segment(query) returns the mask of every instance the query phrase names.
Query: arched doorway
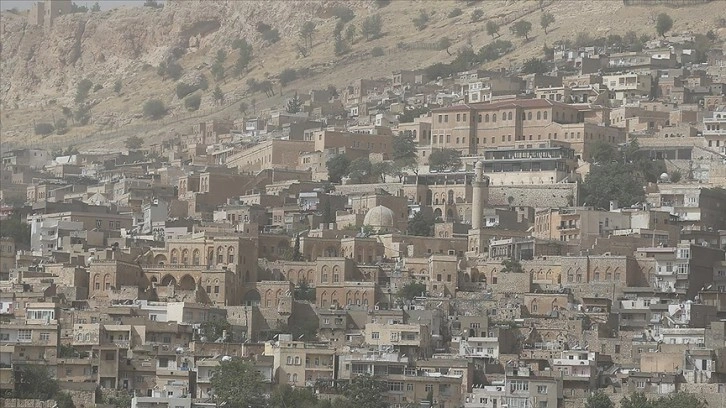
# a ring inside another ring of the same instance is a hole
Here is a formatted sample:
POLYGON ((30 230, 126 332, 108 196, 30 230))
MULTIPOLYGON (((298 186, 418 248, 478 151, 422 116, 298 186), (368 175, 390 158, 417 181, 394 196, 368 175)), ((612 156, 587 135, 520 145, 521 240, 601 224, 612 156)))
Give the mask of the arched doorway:
POLYGON ((162 286, 176 286, 176 279, 171 275, 167 275, 163 277, 161 283, 162 286))
POLYGON ((193 290, 196 288, 196 284, 193 277, 192 276, 187 274, 183 276, 179 282, 180 289, 185 290, 193 290))

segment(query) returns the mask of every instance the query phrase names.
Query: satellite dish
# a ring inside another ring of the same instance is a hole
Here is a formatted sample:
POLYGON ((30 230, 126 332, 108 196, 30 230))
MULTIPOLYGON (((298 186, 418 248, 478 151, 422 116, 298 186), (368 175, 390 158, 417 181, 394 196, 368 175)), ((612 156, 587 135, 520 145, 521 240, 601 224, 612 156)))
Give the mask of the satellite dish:
POLYGON ((228 356, 223 356, 220 361, 227 362, 232 360, 232 357, 228 356))

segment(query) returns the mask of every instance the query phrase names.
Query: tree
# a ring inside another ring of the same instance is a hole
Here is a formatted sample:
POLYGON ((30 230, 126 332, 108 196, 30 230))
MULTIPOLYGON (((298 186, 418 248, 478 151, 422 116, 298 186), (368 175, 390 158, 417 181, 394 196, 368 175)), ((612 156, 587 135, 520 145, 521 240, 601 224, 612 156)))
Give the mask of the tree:
POLYGON ((501 265, 503 266, 501 270, 502 273, 522 273, 523 269, 521 264, 519 261, 509 258, 511 259, 506 259, 502 261, 501 265))
POLYGON ((426 284, 421 282, 410 282, 401 287, 398 291, 396 295, 401 298, 408 300, 412 300, 416 297, 425 296, 426 292, 426 284))
POLYGON ((357 30, 355 25, 350 25, 346 28, 345 35, 345 39, 349 44, 353 44, 355 42, 357 34, 357 30))
POLYGON ((141 137, 135 136, 131 136, 125 140, 125 145, 127 149, 132 150, 136 150, 140 149, 144 142, 144 141, 141 137))
POLYGON ((350 401, 353 407, 358 408, 379 408, 389 406, 384 396, 387 389, 385 381, 369 375, 359 375, 351 380, 351 382, 345 387, 344 392, 345 397, 350 401))
POLYGON ((522 72, 524 74, 541 73, 545 73, 550 70, 546 62, 540 59, 536 58, 531 58, 526 61, 523 65, 522 72))
POLYGON ((225 97, 224 93, 218 85, 214 88, 213 94, 213 98, 215 102, 219 103, 223 102, 225 97))
POLYGON ((520 38, 523 37, 525 38, 525 41, 529 41, 528 36, 532 28, 532 23, 526 20, 519 20, 510 27, 510 31, 516 36, 520 38))
MULTIPOLYGON (((55 395, 55 399, 57 403, 57 408, 76 408, 71 396, 68 393, 64 392, 59 392, 55 395)), ((98 3, 95 4, 98 5, 98 3)))
POLYGON ((161 100, 157 99, 149 99, 143 106, 143 115, 148 118, 155 120, 160 118, 166 115, 167 111, 165 105, 161 100))
POLYGON ((299 97, 297 92, 296 91, 293 97, 287 101, 286 110, 286 112, 292 114, 300 112, 303 103, 301 99, 299 97))
POLYGON ((236 76, 240 75, 246 71, 253 57, 253 49, 251 45, 244 39, 240 39, 232 46, 237 45, 238 51, 238 57, 235 63, 234 70, 236 76))
POLYGON ((303 256, 300 250, 300 234, 296 234, 294 246, 293 251, 291 258, 292 261, 301 261, 303 260, 303 256))
POLYGON ((34 125, 34 133, 37 135, 44 135, 42 136, 48 135, 54 132, 55 129, 53 124, 44 122, 39 122, 34 125))
POLYGON ((181 76, 183 72, 182 66, 177 63, 172 61, 171 61, 166 64, 166 73, 170 78, 174 80, 178 80, 181 76))
POLYGON ((371 56, 374 57, 379 57, 385 55, 385 53, 382 47, 374 47, 371 51, 371 56))
POLYGON ((679 408, 683 407, 694 408, 707 408, 707 403, 702 399, 693 394, 682 392, 676 392, 660 398, 657 401, 653 401, 653 407, 662 408, 679 408))
POLYGON ((448 15, 449 18, 453 18, 461 15, 463 12, 461 8, 456 7, 451 10, 448 15))
POLYGON ((546 35, 547 34, 547 30, 550 25, 555 22, 555 17, 552 13, 548 12, 546 12, 541 15, 540 22, 541 27, 544 29, 546 35))
POLYGON ((268 43, 273 44, 279 41, 280 37, 278 29, 272 29, 262 33, 263 39, 268 42, 268 43))
POLYGON ((342 178, 347 175, 349 171, 350 161, 346 156, 341 154, 333 157, 326 162, 326 166, 328 170, 328 178, 330 182, 336 183, 340 183, 342 178))
POLYGON ((219 49, 216 54, 215 61, 223 64, 226 60, 227 53, 226 52, 224 49, 219 49))
POLYGON ((676 183, 680 181, 682 177, 682 173, 678 170, 674 170, 671 174, 670 177, 670 181, 674 183, 676 183))
POLYGON ((338 5, 333 7, 332 11, 332 15, 339 19, 342 23, 346 23, 352 20, 355 16, 354 11, 346 6, 338 5))
POLYGON ((191 84, 187 84, 183 82, 179 82, 176 86, 176 94, 179 99, 182 99, 188 95, 198 90, 200 88, 196 85, 191 84))
POLYGON ((58 392, 59 386, 56 380, 51 377, 46 366, 42 365, 26 365, 21 367, 16 378, 15 391, 16 397, 23 399, 35 399, 48 400, 53 398, 58 392))
POLYGON ((224 79, 225 73, 224 65, 223 64, 219 62, 215 62, 212 66, 211 68, 211 72, 213 76, 216 81, 220 81, 224 79))
POLYGON ((499 30, 499 25, 492 20, 489 20, 486 25, 487 34, 493 37, 496 35, 497 38, 500 37, 499 30))
POLYGON ((621 400, 621 408, 656 408, 647 398, 644 393, 634 392, 628 397, 623 397, 621 400))
POLYGON ((644 193, 641 178, 637 176, 634 166, 630 164, 611 163, 600 165, 593 165, 582 186, 583 192, 583 201, 585 205, 592 206, 599 208, 609 208, 609 204, 610 200, 616 200, 623 206, 630 206, 636 203, 644 201, 644 193))
POLYGON ((407 158, 416 155, 416 143, 412 134, 403 132, 398 135, 394 136, 392 145, 393 149, 393 159, 407 158))
POLYGON ((362 35, 365 37, 366 41, 370 41, 376 39, 380 37, 382 33, 382 20, 380 15, 377 14, 366 17, 362 24, 361 31, 362 35))
POLYGON ((239 103, 239 109, 240 113, 246 113, 249 107, 247 103, 243 101, 239 103))
POLYGON ((307 282, 303 280, 298 285, 294 290, 294 300, 302 300, 311 302, 315 302, 316 298, 316 292, 315 288, 309 286, 307 282))
POLYGON ((388 6, 391 2, 391 0, 375 0, 375 2, 378 8, 382 8, 388 6))
POLYGON ((160 4, 155 0, 145 0, 144 5, 146 7, 157 8, 164 7, 160 4))
POLYGON ((206 342, 214 342, 220 339, 223 341, 231 341, 231 333, 232 325, 225 319, 217 318, 213 318, 205 321, 200 325, 199 332, 200 336, 206 337, 206 342))
POLYGON ((270 408, 290 408, 294 407, 299 408, 316 408, 318 405, 318 399, 311 389, 298 387, 294 388, 289 385, 286 384, 277 386, 270 396, 269 405, 270 408))
POLYGON ((430 19, 430 17, 427 11, 422 9, 421 11, 420 9, 418 16, 417 16, 412 19, 413 23, 417 30, 421 31, 426 28, 430 19))
POLYGON ((310 21, 306 21, 302 26, 299 33, 300 37, 308 48, 313 48, 313 39, 316 28, 315 22, 310 21))
POLYGON ((657 17, 656 24, 656 30, 659 36, 665 37, 665 34, 670 31, 673 25, 673 20, 668 14, 664 13, 660 13, 657 17))
POLYGON ((285 86, 289 83, 294 81, 298 78, 298 74, 296 70, 291 68, 286 68, 280 73, 279 78, 280 85, 284 87, 285 86))
POLYGON ((192 111, 196 111, 199 109, 201 102, 201 95, 197 93, 198 94, 193 94, 189 96, 184 99, 184 105, 187 110, 192 111))
POLYGON ((610 399, 603 391, 599 390, 589 396, 585 404, 585 408, 613 408, 614 406, 613 402, 610 399))
POLYGON ((433 220, 427 220, 423 213, 421 211, 417 211, 408 221, 407 232, 409 235, 422 236, 433 236, 433 220))
POLYGON ((373 177, 381 178, 380 179, 381 182, 385 182, 385 176, 390 175, 394 173, 394 167, 391 162, 387 161, 377 162, 372 164, 370 174, 373 177))
POLYGON ((360 157, 353 160, 350 164, 348 169, 349 171, 348 175, 351 180, 355 183, 360 183, 365 181, 369 181, 370 178, 373 174, 373 166, 368 157, 360 157))
POLYGON ((17 246, 22 247, 30 247, 31 231, 31 226, 23 221, 18 214, 14 213, 11 217, 3 220, 0 224, 0 237, 5 237, 12 238, 17 246))
POLYGON ((336 56, 341 56, 349 52, 350 48, 345 42, 340 35, 336 35, 334 41, 334 52, 336 56))
POLYGON ((476 22, 480 21, 484 14, 483 10, 482 10, 478 8, 472 12, 471 18, 471 22, 475 23, 476 22))
POLYGON ((596 163, 603 164, 612 162, 620 160, 620 152, 618 152, 615 146, 610 143, 601 140, 597 140, 593 145, 590 154, 590 163, 596 163))
POLYGON ((75 102, 77 103, 84 102, 93 86, 93 82, 88 79, 82 79, 77 85, 77 89, 75 97, 75 102))
POLYGON ((67 121, 65 118, 60 118, 58 119, 57 119, 54 125, 55 130, 56 134, 61 135, 65 134, 68 130, 68 126, 67 121))
POLYGON ((114 84, 114 88, 113 89, 116 94, 119 95, 121 91, 122 87, 122 82, 121 80, 117 80, 114 84))
POLYGON ((131 406, 133 397, 129 392, 120 391, 115 394, 109 397, 107 402, 115 408, 127 408, 131 406))
POLYGON ((89 122, 91 117, 90 112, 90 107, 86 104, 79 104, 77 109, 74 113, 74 124, 87 125, 89 122))
POLYGON ((432 170, 440 171, 449 170, 458 170, 461 166, 460 152, 452 149, 441 149, 439 150, 434 150, 429 157, 429 165, 432 170))

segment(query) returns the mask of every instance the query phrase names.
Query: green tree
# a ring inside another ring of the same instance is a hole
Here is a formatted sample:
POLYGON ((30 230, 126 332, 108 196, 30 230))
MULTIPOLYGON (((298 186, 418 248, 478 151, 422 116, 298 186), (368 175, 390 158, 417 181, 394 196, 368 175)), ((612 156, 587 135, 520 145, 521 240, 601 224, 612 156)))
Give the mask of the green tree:
POLYGON ((617 200, 620 205, 628 207, 636 203, 644 201, 644 192, 641 177, 638 177, 633 165, 629 164, 612 163, 597 165, 592 165, 590 171, 585 180, 582 186, 583 194, 582 193, 584 205, 593 206, 599 208, 609 208, 609 200, 617 200))
POLYGON ((253 58, 253 49, 251 45, 244 39, 240 39, 232 46, 237 45, 238 53, 238 57, 235 63, 234 70, 235 75, 239 76, 246 71, 253 58))
POLYGON ((601 140, 597 140, 593 145, 591 149, 590 156, 590 162, 602 164, 609 163, 620 160, 621 155, 618 151, 615 146, 610 143, 601 140))
POLYGON ((263 39, 267 42, 271 44, 273 44, 279 41, 280 37, 278 29, 274 28, 276 29, 271 29, 264 32, 262 34, 263 39))
POLYGON ((297 92, 295 92, 294 96, 290 99, 287 101, 286 108, 286 112, 289 113, 294 114, 300 112, 302 108, 303 103, 299 96, 297 92))
POLYGON ((522 273, 523 269, 521 263, 518 261, 512 258, 503 260, 501 264, 502 266, 501 273, 522 273))
POLYGON ((499 30, 499 25, 492 20, 489 20, 486 25, 487 34, 493 37, 496 35, 497 38, 500 37, 499 30))
POLYGON ((196 85, 192 84, 187 84, 183 82, 179 82, 176 86, 175 91, 176 89, 176 94, 179 99, 182 99, 188 95, 191 94, 199 89, 200 88, 196 85))
POLYGON ((426 28, 428 24, 430 19, 430 15, 427 11, 422 9, 421 11, 420 9, 418 16, 417 16, 412 19, 413 23, 417 30, 421 31, 426 28))
POLYGON ((205 321, 200 325, 199 332, 200 336, 207 337, 206 342, 214 342, 220 339, 224 341, 231 341, 231 332, 232 326, 226 319, 218 318, 214 318, 205 321), (225 331, 227 336, 224 339, 225 331))
POLYGON ((704 400, 693 394, 682 392, 676 392, 659 398, 658 400, 653 402, 653 408, 681 408, 685 407, 692 408, 706 408, 707 404, 704 400))
POLYGON ((428 220, 421 211, 417 211, 408 221, 407 230, 408 235, 423 236, 433 236, 433 229, 434 225, 433 220, 428 220))
POLYGON ((270 396, 269 405, 270 408, 318 408, 318 399, 311 389, 302 387, 293 388, 289 385, 285 384, 276 387, 270 396))
POLYGON ((367 41, 371 41, 380 37, 382 33, 382 20, 380 15, 377 14, 366 17, 362 24, 361 33, 367 41))
POLYGON ((12 217, 0 221, 0 236, 3 237, 13 238, 16 246, 26 248, 30 246, 31 234, 31 229, 30 225, 23 221, 18 213, 13 213, 12 217))
POLYGON ((308 48, 313 48, 313 40, 316 27, 315 23, 311 21, 306 21, 302 26, 299 34, 301 39, 308 48))
POLYGON ((358 408, 379 408, 389 406, 384 396, 387 391, 387 387, 385 381, 369 375, 359 375, 351 380, 351 382, 345 387, 344 392, 345 397, 350 401, 353 407, 358 408))
POLYGON ((335 183, 340 183, 342 178, 348 174, 351 161, 344 155, 340 154, 333 157, 326 162, 326 166, 328 170, 328 178, 330 182, 335 183))
POLYGON ((249 108, 248 104, 246 102, 242 101, 239 105, 239 112, 244 114, 245 113, 246 113, 249 108))
POLYGON ((57 119, 54 125, 55 130, 56 134, 61 135, 67 133, 68 129, 68 124, 66 119, 64 118, 60 118, 58 119, 57 119))
POLYGON ((298 285, 294 290, 294 296, 295 300, 302 300, 311 302, 315 302, 316 298, 316 292, 315 288, 309 286, 307 282, 303 280, 298 285))
POLYGON ((196 111, 199 109, 201 102, 201 95, 199 94, 192 94, 184 99, 184 105, 187 110, 192 111, 196 111))
MULTIPOLYGON (((59 392, 55 395, 55 399, 57 403, 57 408, 76 408, 71 396, 68 393, 64 392, 59 392)), ((98 3, 95 4, 98 5, 98 3)))
POLYGON ((523 37, 525 38, 525 41, 529 41, 528 35, 532 28, 532 23, 526 20, 519 20, 510 27, 510 31, 516 36, 520 38, 523 37))
POLYGON ((670 177, 670 181, 674 183, 676 183, 680 181, 682 177, 682 173, 678 170, 674 170, 671 174, 670 177))
POLYGON ((108 404, 112 405, 115 408, 127 408, 131 406, 133 396, 128 392, 123 391, 119 391, 113 395, 108 398, 108 404))
POLYGON ((56 380, 51 377, 48 371, 48 367, 44 365, 26 365, 21 367, 16 378, 15 393, 18 398, 25 399, 35 399, 48 400, 54 398, 59 390, 59 386, 56 380))
POLYGON ((165 116, 167 112, 166 108, 164 104, 161 100, 157 99, 150 99, 144 103, 143 108, 143 115, 148 118, 155 120, 165 116))
POLYGON ((614 405, 610 398, 602 391, 598 390, 589 396, 585 404, 585 408, 613 408, 614 405))
POLYGON ((385 55, 385 53, 382 47, 374 47, 371 51, 371 56, 374 57, 379 57, 385 55))
POLYGON ((114 84, 114 92, 118 95, 120 94, 122 87, 123 84, 121 80, 119 78, 114 84))
POLYGON ((286 68, 280 73, 279 77, 279 81, 281 86, 283 87, 292 82, 298 79, 298 72, 294 69, 290 68, 286 68))
POLYGON ((166 64, 166 75, 169 77, 174 80, 178 80, 181 76, 183 72, 181 65, 173 61, 171 61, 166 64))
POLYGON ((541 59, 537 58, 530 58, 523 64, 522 73, 524 74, 541 73, 545 73, 550 70, 546 62, 541 59))
POLYGON ((475 23, 476 22, 480 21, 484 14, 483 10, 478 8, 472 12, 471 18, 471 22, 475 23))
POLYGON ((421 296, 425 296, 426 292, 426 284, 421 282, 410 282, 401 287, 397 293, 397 296, 403 299, 412 300, 416 297, 421 296))
POLYGON ((346 42, 344 41, 340 35, 336 35, 334 41, 334 52, 336 56, 341 56, 349 52, 350 52, 350 48, 346 42))
POLYGON ((461 15, 463 12, 461 8, 456 7, 451 10, 448 15, 449 18, 453 18, 461 15))
POLYGON ((219 49, 216 54, 215 61, 216 62, 223 64, 225 63, 227 55, 226 51, 223 49, 219 49))
POLYGON ((644 393, 634 392, 628 397, 623 397, 621 400, 621 408, 656 408, 647 398, 644 393))
POLYGON ((221 103, 223 102, 225 97, 224 93, 218 85, 214 88, 213 94, 213 98, 217 103, 221 103))
POLYGON ((300 234, 296 234, 294 246, 291 258, 292 261, 301 261, 303 260, 303 256, 301 252, 300 245, 300 234))
POLYGON ((93 86, 93 82, 88 79, 83 79, 77 84, 77 88, 75 98, 75 102, 77 103, 84 102, 93 86))
POLYGON ((140 149, 144 142, 144 141, 141 137, 135 136, 131 136, 125 140, 125 147, 130 150, 136 150, 140 149))
POLYGON ((346 6, 340 5, 335 5, 332 10, 332 15, 339 19, 341 22, 346 23, 352 20, 355 16, 354 11, 346 6))
POLYGON ((378 176, 373 174, 373 166, 370 160, 366 157, 360 157, 355 159, 350 163, 348 177, 355 183, 361 183, 367 181, 371 181, 371 176, 378 176))
POLYGON ((225 73, 225 69, 223 64, 219 62, 214 62, 211 68, 211 71, 212 75, 216 81, 220 81, 224 79, 225 73))
POLYGON ((349 45, 355 43, 355 41, 357 37, 357 31, 356 26, 351 24, 346 28, 345 35, 345 39, 349 45))
POLYGON ((670 31, 673 25, 673 20, 668 14, 664 13, 660 13, 657 17, 656 24, 656 30, 659 36, 665 37, 665 34, 670 31))
POLYGON ((91 119, 91 115, 89 105, 85 104, 79 104, 74 114, 74 123, 81 125, 87 125, 91 119))
POLYGON ((55 128, 53 124, 44 122, 39 122, 34 125, 34 133, 37 135, 48 135, 54 132, 55 128))
POLYGON ((547 30, 550 25, 555 22, 555 17, 552 13, 548 12, 546 12, 541 15, 540 22, 541 27, 544 29, 546 35, 547 34, 547 30))
POLYGON ((434 150, 429 157, 429 163, 430 169, 438 171, 450 170, 451 171, 458 170, 461 166, 460 152, 452 149, 442 149, 438 150, 434 150))

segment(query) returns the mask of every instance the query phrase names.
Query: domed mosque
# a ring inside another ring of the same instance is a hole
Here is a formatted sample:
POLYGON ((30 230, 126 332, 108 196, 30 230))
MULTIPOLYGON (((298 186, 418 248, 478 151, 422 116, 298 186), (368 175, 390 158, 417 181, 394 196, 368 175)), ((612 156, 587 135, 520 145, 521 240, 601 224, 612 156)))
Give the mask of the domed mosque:
POLYGON ((395 229, 394 214, 392 210, 387 207, 379 205, 368 210, 364 218, 363 225, 369 227, 376 233, 384 233, 391 232, 395 229))

